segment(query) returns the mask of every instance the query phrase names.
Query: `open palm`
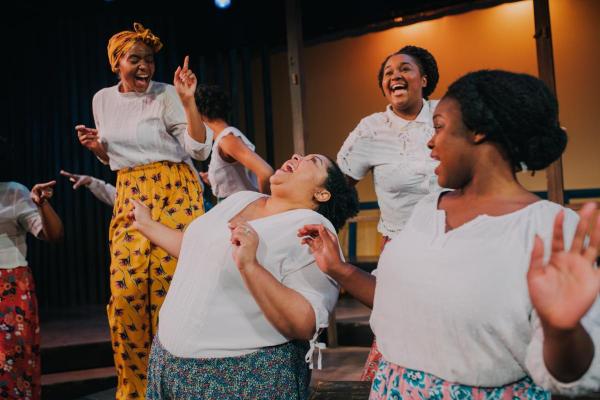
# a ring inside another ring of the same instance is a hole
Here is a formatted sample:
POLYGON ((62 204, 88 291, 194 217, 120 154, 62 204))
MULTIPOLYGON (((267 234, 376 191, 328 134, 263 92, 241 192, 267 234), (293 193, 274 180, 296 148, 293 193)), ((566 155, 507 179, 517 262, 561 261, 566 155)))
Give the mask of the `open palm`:
POLYGON ((544 264, 543 258, 544 252, 542 240, 536 237, 531 256, 530 268, 527 275, 529 292, 532 303, 542 322, 550 327, 567 330, 575 328, 597 298, 600 291, 600 271, 594 266, 598 252, 598 247, 600 243, 600 216, 596 218, 596 222, 588 246, 585 245, 585 238, 592 221, 596 208, 595 204, 589 203, 584 206, 580 213, 580 218, 570 250, 565 250, 563 231, 564 211, 559 212, 555 220, 553 234, 551 255, 548 263, 544 264))

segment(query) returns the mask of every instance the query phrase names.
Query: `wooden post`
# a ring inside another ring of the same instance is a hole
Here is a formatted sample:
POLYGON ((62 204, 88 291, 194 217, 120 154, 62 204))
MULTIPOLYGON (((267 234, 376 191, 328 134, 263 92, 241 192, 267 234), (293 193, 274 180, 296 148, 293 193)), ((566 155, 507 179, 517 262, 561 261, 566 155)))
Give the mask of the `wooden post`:
MULTIPOLYGON (((553 53, 551 29, 551 25, 548 0, 533 0, 534 7, 535 33, 539 78, 544 81, 551 91, 556 95, 555 75, 553 53)), ((547 179, 548 199, 559 204, 564 205, 564 186, 563 179, 562 158, 560 158, 547 168, 547 179)))
POLYGON ((288 58, 290 89, 292 116, 292 126, 294 149, 294 153, 305 155, 305 141, 303 95, 303 78, 302 55, 303 45, 302 22, 300 0, 286 0, 286 14, 287 36, 288 58))

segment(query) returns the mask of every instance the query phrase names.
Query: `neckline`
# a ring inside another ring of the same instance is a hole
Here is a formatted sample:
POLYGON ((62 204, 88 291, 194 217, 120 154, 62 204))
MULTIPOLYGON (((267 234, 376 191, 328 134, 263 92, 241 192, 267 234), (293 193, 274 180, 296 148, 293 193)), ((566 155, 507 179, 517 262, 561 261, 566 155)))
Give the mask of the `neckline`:
MULTIPOLYGON (((258 192, 254 192, 257 196, 237 210, 237 212, 230 217, 227 222, 228 224, 235 218, 244 211, 251 205, 255 202, 263 198, 270 197, 269 195, 258 192)), ((244 221, 251 224, 264 220, 268 219, 275 216, 281 216, 296 211, 314 211, 309 209, 301 208, 295 208, 278 213, 252 219, 244 221)))
POLYGON ((144 92, 137 92, 133 91, 127 92, 121 92, 119 89, 123 82, 119 81, 115 87, 115 88, 117 92, 120 96, 129 97, 140 97, 150 93, 151 90, 155 81, 152 80, 151 79, 147 88, 144 92))
POLYGON ((475 225, 482 220, 497 220, 508 219, 522 213, 539 204, 544 204, 548 202, 548 200, 540 199, 514 211, 505 214, 493 216, 486 213, 480 214, 458 226, 447 231, 447 215, 446 210, 439 208, 439 204, 442 196, 446 193, 452 192, 452 190, 442 190, 438 195, 434 204, 436 213, 440 219, 440 224, 444 235, 447 235, 455 231, 463 229, 471 225, 475 225))

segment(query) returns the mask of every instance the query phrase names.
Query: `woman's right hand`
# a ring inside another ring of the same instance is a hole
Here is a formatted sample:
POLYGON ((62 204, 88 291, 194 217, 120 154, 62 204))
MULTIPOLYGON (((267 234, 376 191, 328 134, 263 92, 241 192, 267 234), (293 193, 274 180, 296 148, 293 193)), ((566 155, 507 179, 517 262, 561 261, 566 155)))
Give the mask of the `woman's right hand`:
POLYGON ((320 269, 325 273, 331 276, 336 268, 338 268, 343 263, 340 256, 340 249, 338 241, 335 235, 321 224, 314 224, 310 225, 306 225, 298 230, 298 236, 303 238, 301 243, 308 245, 310 250, 314 257, 320 269))
POLYGON ((73 184, 74 182, 73 189, 75 190, 82 186, 87 186, 92 182, 92 178, 90 176, 86 175, 81 175, 68 172, 64 170, 61 170, 60 173, 61 175, 67 177, 73 184))
POLYGON ((82 145, 92 151, 100 149, 102 145, 98 139, 98 133, 97 129, 89 128, 84 125, 77 125, 75 128, 79 140, 82 145))
POLYGON ((174 74, 174 85, 177 92, 183 104, 195 103, 195 99, 194 97, 197 84, 197 79, 195 75, 191 69, 189 69, 189 56, 185 56, 183 66, 184 67, 178 66, 174 74))
POLYGON ((144 226, 153 221, 151 214, 151 209, 139 201, 138 200, 130 199, 133 206, 132 211, 129 212, 128 216, 133 222, 132 226, 136 229, 142 231, 144 226))

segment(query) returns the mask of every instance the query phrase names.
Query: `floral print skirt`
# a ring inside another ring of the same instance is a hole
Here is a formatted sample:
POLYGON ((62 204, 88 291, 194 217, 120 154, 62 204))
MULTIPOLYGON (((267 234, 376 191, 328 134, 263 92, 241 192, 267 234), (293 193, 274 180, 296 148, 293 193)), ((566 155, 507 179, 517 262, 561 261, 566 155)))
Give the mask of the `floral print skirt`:
POLYGON ((0 398, 31 400, 41 399, 40 339, 37 299, 35 293, 34 281, 29 267, 24 266, 11 269, 0 269, 0 398))
POLYGON ((430 374, 420 371, 401 367, 381 359, 372 384, 369 400, 429 399, 448 400, 510 400, 515 399, 550 400, 551 394, 537 385, 528 376, 514 383, 499 387, 475 387, 449 382, 430 374))
POLYGON ((308 399, 310 379, 310 371, 304 357, 308 349, 308 342, 291 341, 281 345, 264 348, 248 355, 233 357, 200 359, 175 357, 164 348, 156 337, 151 352, 148 374, 147 400, 210 400, 214 399, 225 400, 273 400, 277 399, 298 400, 308 399))

